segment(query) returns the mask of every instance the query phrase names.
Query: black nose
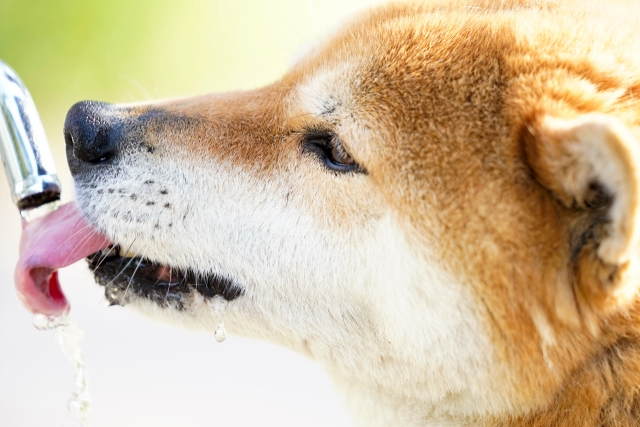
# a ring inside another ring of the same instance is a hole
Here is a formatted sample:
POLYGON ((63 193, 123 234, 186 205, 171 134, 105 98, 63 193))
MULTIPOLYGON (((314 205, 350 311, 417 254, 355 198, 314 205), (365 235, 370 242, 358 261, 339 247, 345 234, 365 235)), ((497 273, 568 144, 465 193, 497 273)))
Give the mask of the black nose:
POLYGON ((67 114, 64 126, 64 134, 67 151, 67 155, 69 163, 76 159, 82 162, 94 164, 104 162, 116 155, 118 138, 114 134, 114 129, 110 112, 112 108, 110 104, 91 101, 83 101, 75 104, 67 114))

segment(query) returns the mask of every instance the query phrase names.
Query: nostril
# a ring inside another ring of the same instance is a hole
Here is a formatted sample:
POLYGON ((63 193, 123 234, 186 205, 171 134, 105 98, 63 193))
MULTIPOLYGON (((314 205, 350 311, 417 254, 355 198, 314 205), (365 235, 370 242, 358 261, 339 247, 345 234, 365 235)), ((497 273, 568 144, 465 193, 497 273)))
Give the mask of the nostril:
POLYGON ((94 129, 93 141, 83 146, 81 152, 74 153, 75 157, 81 156, 80 160, 82 160, 94 165, 97 164, 104 163, 113 158, 116 154, 116 148, 110 128, 103 126, 96 131, 94 129))
POLYGON ((108 104, 93 102, 81 102, 74 105, 69 111, 65 122, 64 135, 68 155, 79 161, 91 164, 100 164, 112 159, 117 153, 118 138, 112 131, 113 117, 111 109, 108 104))
POLYGON ((104 163, 110 160, 114 157, 115 157, 116 152, 106 152, 108 153, 104 153, 104 155, 97 159, 88 161, 88 163, 92 164, 93 165, 104 163))
POLYGON ((113 157, 116 151, 116 145, 114 140, 110 137, 110 133, 107 127, 96 128, 84 123, 74 129, 72 128, 69 134, 68 143, 72 151, 75 158, 81 161, 93 164, 101 163, 113 157))
POLYGON ((68 148, 74 147, 73 146, 73 139, 71 133, 72 132, 66 131, 64 133, 65 146, 68 148))

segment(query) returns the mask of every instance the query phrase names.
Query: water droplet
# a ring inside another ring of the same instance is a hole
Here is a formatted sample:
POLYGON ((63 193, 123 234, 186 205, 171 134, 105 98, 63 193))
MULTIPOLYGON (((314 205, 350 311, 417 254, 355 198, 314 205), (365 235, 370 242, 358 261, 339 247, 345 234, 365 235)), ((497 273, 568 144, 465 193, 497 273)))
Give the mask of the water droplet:
POLYGON ((55 327, 53 324, 52 319, 48 316, 41 314, 35 314, 32 319, 33 324, 35 328, 42 331, 49 330, 53 329, 55 327))
POLYGON ((223 342, 226 338, 226 331, 223 323, 220 324, 219 323, 214 333, 215 338, 217 342, 223 342))
POLYGON ((213 296, 213 299, 211 305, 217 318, 218 323, 215 331, 214 336, 217 342, 223 342, 226 337, 226 332, 224 324, 224 316, 227 303, 226 299, 220 295, 213 296))
POLYGON ((60 326, 64 326, 68 325, 69 319, 66 315, 60 316, 49 316, 41 314, 35 314, 32 319, 33 324, 36 329, 44 331, 54 329, 60 326))
POLYGON ((114 284, 108 284, 105 288, 105 297, 109 303, 109 304, 113 305, 117 305, 124 306, 126 302, 125 303, 125 298, 126 292, 120 287, 114 284))

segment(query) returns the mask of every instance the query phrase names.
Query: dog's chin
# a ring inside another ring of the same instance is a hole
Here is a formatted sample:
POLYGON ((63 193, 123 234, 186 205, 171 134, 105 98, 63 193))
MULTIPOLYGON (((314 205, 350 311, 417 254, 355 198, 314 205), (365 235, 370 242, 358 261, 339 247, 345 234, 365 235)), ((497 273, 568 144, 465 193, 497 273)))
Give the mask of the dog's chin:
POLYGON ((123 253, 119 245, 114 245, 97 252, 86 258, 98 284, 105 287, 105 297, 111 305, 124 305, 137 299, 143 299, 151 301, 162 307, 183 310, 187 308, 195 293, 207 300, 219 295, 230 301, 242 295, 242 289, 232 278, 214 274, 205 274, 192 269, 181 269, 158 263, 143 257, 130 257, 123 253))

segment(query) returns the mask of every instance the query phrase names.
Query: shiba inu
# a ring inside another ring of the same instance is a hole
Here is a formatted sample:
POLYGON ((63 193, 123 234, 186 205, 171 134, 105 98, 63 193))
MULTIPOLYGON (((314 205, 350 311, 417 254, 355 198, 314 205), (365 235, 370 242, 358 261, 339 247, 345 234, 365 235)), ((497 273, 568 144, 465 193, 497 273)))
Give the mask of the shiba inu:
POLYGON ((87 257, 109 301, 184 326, 213 331, 218 321, 210 303, 219 295, 227 301, 225 322, 229 332, 276 342, 321 362, 364 426, 631 426, 640 424, 640 302, 639 298, 640 104, 640 6, 637 2, 551 1, 453 1, 387 5, 370 11, 310 51, 277 83, 251 91, 130 105, 79 102, 69 110, 64 129, 69 166, 76 182, 77 201, 25 229, 16 280, 22 298, 31 310, 54 315, 67 309, 54 269, 87 257))

